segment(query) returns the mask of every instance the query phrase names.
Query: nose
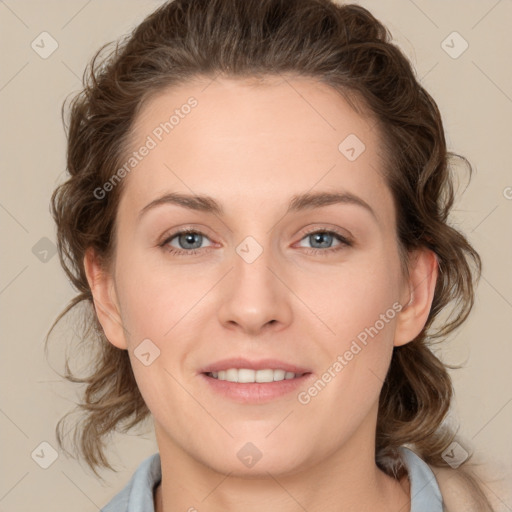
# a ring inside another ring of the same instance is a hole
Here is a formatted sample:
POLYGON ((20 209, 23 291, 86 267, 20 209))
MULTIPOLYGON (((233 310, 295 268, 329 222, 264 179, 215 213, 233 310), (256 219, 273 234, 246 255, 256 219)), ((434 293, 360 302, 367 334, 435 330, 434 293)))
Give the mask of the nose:
MULTIPOLYGON (((219 320, 224 327, 234 330, 238 329, 246 335, 255 335, 270 328, 281 331, 292 322, 291 291, 286 285, 285 271, 278 265, 277 258, 266 248, 253 260, 241 251, 233 255, 233 267, 221 284, 222 290, 218 315, 219 320)), ((256 250, 253 245, 248 252, 256 250)))

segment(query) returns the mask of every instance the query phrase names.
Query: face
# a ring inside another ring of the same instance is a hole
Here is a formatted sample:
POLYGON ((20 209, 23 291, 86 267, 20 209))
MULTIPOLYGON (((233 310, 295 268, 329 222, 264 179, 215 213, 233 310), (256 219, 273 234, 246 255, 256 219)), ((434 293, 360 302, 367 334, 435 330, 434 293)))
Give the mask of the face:
POLYGON ((117 220, 116 251, 110 274, 110 294, 124 332, 109 336, 111 343, 128 350, 138 385, 153 416, 159 445, 219 471, 254 475, 260 472, 293 473, 347 450, 373 446, 378 400, 394 346, 401 338, 399 309, 408 301, 410 289, 401 273, 393 198, 382 176, 382 149, 374 120, 357 113, 336 91, 311 79, 286 79, 257 84, 227 79, 191 83, 164 91, 143 106, 133 130, 132 151, 137 152, 124 179, 117 220), (226 382, 220 378, 270 380, 274 382, 226 382), (259 369, 292 371, 296 377, 280 380, 285 372, 253 371, 259 369), (235 368, 250 370, 216 375, 207 373, 235 368), (252 469, 251 459, 262 457, 252 469), (184 198, 201 195, 201 201, 184 198))

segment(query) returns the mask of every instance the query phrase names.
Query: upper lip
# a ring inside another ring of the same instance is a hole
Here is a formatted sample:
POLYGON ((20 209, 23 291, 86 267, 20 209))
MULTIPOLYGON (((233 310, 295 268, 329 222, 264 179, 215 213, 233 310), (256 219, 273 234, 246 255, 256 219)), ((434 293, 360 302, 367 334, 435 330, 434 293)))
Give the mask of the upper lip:
POLYGON ((200 370, 200 373, 216 372, 233 368, 242 369, 262 370, 263 369, 280 369, 297 374, 311 373, 310 369, 293 364, 287 363, 283 361, 275 359, 270 359, 250 360, 240 357, 233 358, 225 359, 209 364, 200 370))

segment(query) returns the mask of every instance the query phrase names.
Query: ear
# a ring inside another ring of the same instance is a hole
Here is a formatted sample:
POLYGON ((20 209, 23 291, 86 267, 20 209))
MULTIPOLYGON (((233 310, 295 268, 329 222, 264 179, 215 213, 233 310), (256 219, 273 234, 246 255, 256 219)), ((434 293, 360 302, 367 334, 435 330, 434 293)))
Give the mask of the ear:
POLYGON ((413 340, 422 330, 427 320, 432 304, 438 273, 438 263, 436 254, 432 251, 426 248, 422 248, 411 252, 409 255, 410 261, 409 268, 410 268, 408 281, 404 285, 403 295, 401 303, 403 307, 399 313, 397 319, 394 344, 396 346, 401 346, 413 340))
POLYGON ((115 290, 113 277, 104 267, 101 263, 95 251, 90 247, 86 252, 84 258, 84 266, 87 278, 93 297, 96 314, 107 338, 113 345, 120 349, 127 349, 127 345, 118 302, 115 290))

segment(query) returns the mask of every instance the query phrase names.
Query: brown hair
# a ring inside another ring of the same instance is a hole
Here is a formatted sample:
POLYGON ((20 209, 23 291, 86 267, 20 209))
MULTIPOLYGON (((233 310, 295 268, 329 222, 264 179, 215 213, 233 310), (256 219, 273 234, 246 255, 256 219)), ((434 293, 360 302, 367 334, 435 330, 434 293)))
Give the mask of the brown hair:
MULTIPOLYGON (((105 337, 92 307, 93 301, 83 265, 85 250, 91 247, 107 263, 114 252, 116 212, 123 185, 122 181, 100 200, 93 192, 111 179, 125 158, 135 117, 147 99, 167 87, 199 77, 223 76, 245 78, 287 74, 315 78, 356 101, 376 120, 385 149, 385 177, 393 195, 397 214, 397 230, 403 266, 407 270, 407 251, 424 246, 436 253, 440 271, 430 314, 422 332, 411 342, 395 349, 380 399, 376 438, 376 462, 385 472, 398 478, 405 474, 396 448, 410 445, 426 462, 438 467, 449 466, 441 455, 455 438, 455 432, 441 423, 449 410, 453 389, 446 367, 433 353, 429 345, 437 339, 442 340, 466 319, 474 302, 474 285, 481 271, 480 257, 462 234, 448 224, 448 216, 455 197, 450 162, 457 156, 472 170, 466 159, 447 151, 441 116, 434 100, 418 82, 408 60, 392 42, 388 30, 363 7, 356 5, 338 5, 328 0, 177 0, 163 4, 105 56, 106 45, 96 53, 84 75, 84 88, 70 103, 67 163, 69 179, 55 190, 51 204, 57 230, 58 251, 63 266, 78 294, 52 325, 83 300, 88 310, 83 340, 90 342, 95 359, 92 373, 84 377, 74 377, 66 361, 66 379, 87 384, 80 409, 87 412, 80 428, 75 429, 75 442, 90 467, 111 467, 104 454, 104 437, 121 426, 124 433, 150 415, 136 384, 127 352, 114 347, 105 337), (433 321, 451 304, 451 314, 437 327, 433 321)), ((57 424, 57 439, 62 448, 62 420, 57 424)))

